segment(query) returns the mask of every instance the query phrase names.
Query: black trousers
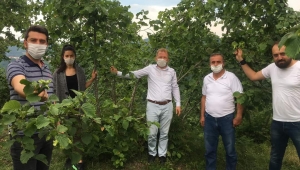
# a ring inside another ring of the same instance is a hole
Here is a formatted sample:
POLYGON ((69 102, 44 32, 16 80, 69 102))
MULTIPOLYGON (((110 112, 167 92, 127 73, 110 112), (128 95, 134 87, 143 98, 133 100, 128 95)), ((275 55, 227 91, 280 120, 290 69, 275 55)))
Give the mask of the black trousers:
POLYGON ((22 152, 23 148, 19 142, 14 142, 10 149, 10 153, 12 158, 13 164, 13 169, 16 170, 49 170, 49 167, 52 155, 53 147, 53 140, 50 140, 46 141, 46 136, 40 139, 38 136, 38 134, 36 134, 31 137, 34 141, 35 148, 34 153, 35 154, 43 154, 45 155, 48 162, 48 165, 44 164, 44 163, 33 158, 29 159, 27 163, 26 164, 22 164, 20 160, 21 150, 22 152))

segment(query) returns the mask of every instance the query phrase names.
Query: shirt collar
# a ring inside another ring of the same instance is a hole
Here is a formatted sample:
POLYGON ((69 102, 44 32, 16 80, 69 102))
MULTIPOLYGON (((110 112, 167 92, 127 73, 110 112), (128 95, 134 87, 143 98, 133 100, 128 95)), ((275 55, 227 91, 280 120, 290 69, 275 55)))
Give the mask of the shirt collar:
MULTIPOLYGON (((226 79, 227 77, 227 71, 225 70, 224 74, 219 78, 217 79, 226 79)), ((213 73, 210 73, 209 76, 210 78, 215 79, 213 77, 213 73)))
POLYGON ((164 71, 169 69, 170 68, 167 64, 167 67, 163 69, 159 68, 156 63, 155 66, 155 67, 160 70, 164 70, 164 71))
MULTIPOLYGON (((35 63, 31 60, 25 55, 24 55, 20 57, 30 66, 38 66, 39 68, 39 65, 35 63)), ((43 65, 42 67, 45 67, 46 66, 42 60, 41 61, 43 65)))

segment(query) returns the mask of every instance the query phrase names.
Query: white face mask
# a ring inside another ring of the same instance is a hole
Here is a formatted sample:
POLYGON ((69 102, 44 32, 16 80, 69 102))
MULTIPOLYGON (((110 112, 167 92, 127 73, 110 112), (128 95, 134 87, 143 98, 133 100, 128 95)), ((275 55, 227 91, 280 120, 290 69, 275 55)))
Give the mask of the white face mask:
POLYGON ((28 43, 27 51, 31 57, 38 60, 42 58, 45 54, 47 49, 47 45, 36 44, 28 43))
POLYGON ((160 67, 165 67, 167 65, 167 61, 164 59, 157 59, 157 65, 160 67))
POLYGON ((73 65, 73 64, 75 60, 75 58, 66 58, 68 59, 64 59, 64 60, 67 66, 68 65, 73 65))
POLYGON ((222 64, 220 64, 216 66, 212 65, 211 64, 211 69, 213 72, 214 73, 219 73, 223 68, 222 64))

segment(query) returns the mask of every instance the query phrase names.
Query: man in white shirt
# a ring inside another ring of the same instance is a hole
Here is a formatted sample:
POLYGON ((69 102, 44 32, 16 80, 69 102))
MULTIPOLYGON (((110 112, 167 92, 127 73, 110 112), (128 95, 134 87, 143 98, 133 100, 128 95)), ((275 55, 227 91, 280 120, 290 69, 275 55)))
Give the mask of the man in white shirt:
POLYGON ((235 127, 241 124, 242 120, 242 116, 243 108, 241 104, 237 104, 237 113, 234 117, 235 107, 235 103, 233 93, 237 91, 241 93, 243 92, 243 89, 241 83, 237 77, 232 73, 224 69, 224 58, 222 54, 218 53, 213 53, 210 57, 210 65, 213 72, 204 77, 202 91, 200 123, 204 128, 205 150, 206 166, 206 170, 215 170, 216 168, 217 153, 218 141, 220 135, 221 135, 224 146, 226 153, 226 170, 235 170, 237 162, 237 155, 235 149, 235 127))
MULTIPOLYGON (((175 70, 167 65, 169 60, 168 53, 167 49, 162 48, 157 51, 155 59, 158 64, 153 64, 139 70, 133 71, 132 72, 136 78, 140 78, 144 76, 148 76, 148 81, 147 104, 146 115, 147 121, 160 123, 158 148, 156 148, 157 142, 158 127, 153 124, 150 127, 150 133, 148 137, 148 154, 149 152, 148 161, 149 163, 154 162, 158 150, 159 161, 163 164, 166 162, 167 147, 168 141, 168 134, 173 114, 172 93, 176 103, 176 114, 179 116, 181 112, 180 103, 180 95, 179 88, 177 82, 177 78, 175 70)), ((122 76, 122 72, 118 71, 114 66, 111 66, 111 72, 117 74, 118 76, 122 76)), ((125 77, 129 77, 128 73, 125 77)))
POLYGON ((280 170, 282 165, 282 161, 286 148, 289 138, 292 140, 296 148, 299 159, 300 157, 300 62, 290 58, 285 54, 285 46, 282 46, 279 50, 278 42, 275 42, 272 48, 272 53, 274 62, 266 67, 260 71, 256 72, 251 69, 244 60, 242 56, 242 50, 238 49, 236 52, 236 58, 240 63, 243 70, 249 79, 253 81, 262 80, 267 78, 271 78, 272 88, 273 110, 273 118, 271 126, 271 149, 269 167, 270 170, 280 170))

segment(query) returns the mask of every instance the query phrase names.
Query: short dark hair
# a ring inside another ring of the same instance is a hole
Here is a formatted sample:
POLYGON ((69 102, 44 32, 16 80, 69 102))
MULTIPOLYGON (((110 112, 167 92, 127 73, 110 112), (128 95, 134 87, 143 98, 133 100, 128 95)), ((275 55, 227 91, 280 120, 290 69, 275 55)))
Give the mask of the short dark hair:
POLYGON ((34 26, 30 26, 25 33, 25 37, 24 35, 25 40, 27 40, 29 35, 29 32, 36 32, 41 33, 45 35, 46 35, 46 39, 48 43, 49 35, 48 31, 44 26, 36 25, 32 25, 34 26))
POLYGON ((210 58, 214 56, 219 55, 222 57, 224 63, 225 60, 223 59, 225 59, 223 54, 218 52, 214 53, 213 52, 210 56, 210 58))
POLYGON ((276 45, 280 45, 279 44, 280 41, 274 41, 272 47, 276 45))

